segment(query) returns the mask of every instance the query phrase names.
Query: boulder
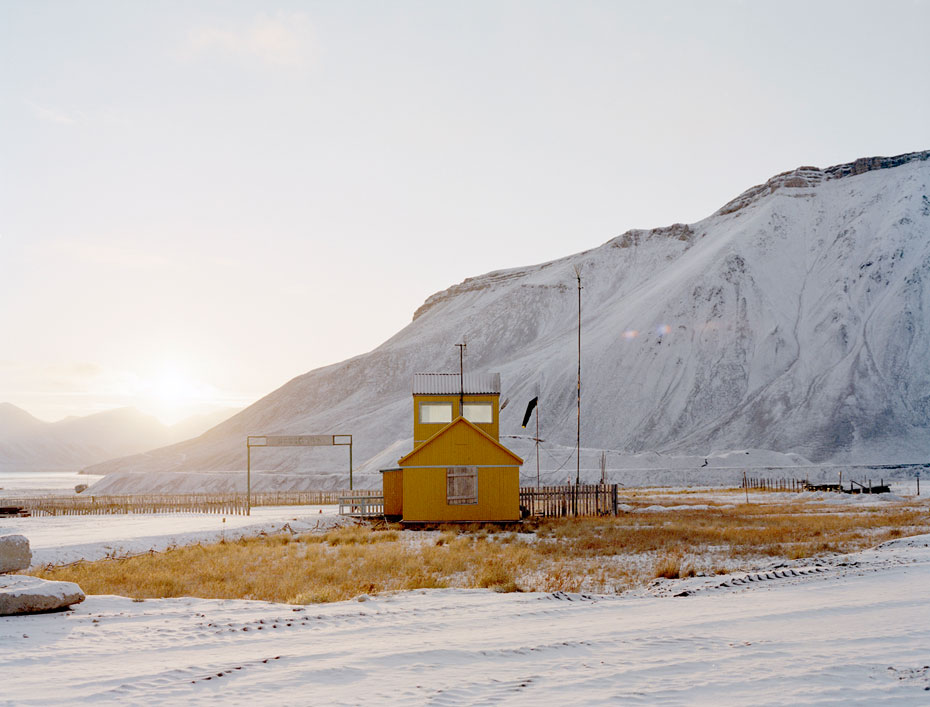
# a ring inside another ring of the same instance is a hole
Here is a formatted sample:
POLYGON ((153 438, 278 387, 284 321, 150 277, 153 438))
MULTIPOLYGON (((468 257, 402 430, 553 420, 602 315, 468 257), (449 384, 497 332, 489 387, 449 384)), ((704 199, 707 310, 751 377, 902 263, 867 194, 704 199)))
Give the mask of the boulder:
POLYGON ((0 616, 35 613, 58 610, 83 601, 86 595, 77 584, 71 582, 51 581, 23 575, 0 575, 0 616))
POLYGON ((20 535, 5 535, 0 537, 0 574, 19 571, 27 569, 30 565, 32 560, 32 555, 28 539, 24 536, 20 535))

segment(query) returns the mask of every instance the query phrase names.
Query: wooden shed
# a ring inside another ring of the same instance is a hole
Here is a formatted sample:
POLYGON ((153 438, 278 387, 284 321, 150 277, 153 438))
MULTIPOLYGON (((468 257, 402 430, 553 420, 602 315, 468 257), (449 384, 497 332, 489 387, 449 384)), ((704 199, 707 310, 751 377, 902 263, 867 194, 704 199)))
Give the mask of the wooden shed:
POLYGON ((413 387, 414 449, 398 461, 398 468, 382 471, 386 517, 406 523, 485 522, 519 521, 519 470, 523 460, 501 444, 498 440, 500 380, 499 374, 415 374, 413 387))

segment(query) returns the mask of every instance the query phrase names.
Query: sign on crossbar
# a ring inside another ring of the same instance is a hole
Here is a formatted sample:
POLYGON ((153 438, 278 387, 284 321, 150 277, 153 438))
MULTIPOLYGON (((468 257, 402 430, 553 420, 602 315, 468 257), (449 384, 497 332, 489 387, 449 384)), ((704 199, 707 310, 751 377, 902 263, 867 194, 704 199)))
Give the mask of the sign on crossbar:
POLYGON ((254 447, 262 446, 275 447, 310 446, 333 446, 336 444, 334 435, 279 435, 275 436, 248 436, 248 445, 254 447))

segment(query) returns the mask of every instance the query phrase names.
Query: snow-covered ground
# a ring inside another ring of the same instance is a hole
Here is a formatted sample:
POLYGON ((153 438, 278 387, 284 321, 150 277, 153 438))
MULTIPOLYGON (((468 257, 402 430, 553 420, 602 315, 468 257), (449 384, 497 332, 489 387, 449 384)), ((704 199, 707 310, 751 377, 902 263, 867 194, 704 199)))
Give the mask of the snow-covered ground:
POLYGON ((170 547, 196 543, 216 542, 223 538, 229 539, 279 531, 286 526, 296 532, 330 527, 346 520, 337 515, 338 506, 289 506, 252 508, 252 516, 185 513, 112 515, 42 516, 23 518, 0 518, 0 535, 21 534, 29 539, 33 554, 33 566, 68 563, 83 559, 92 560, 143 553, 151 550, 160 551, 170 547))
POLYGON ((859 703, 927 704, 930 697, 930 604, 925 598, 930 579, 930 536, 901 540, 800 571, 685 580, 692 593, 676 598, 666 582, 653 595, 614 597, 554 594, 496 594, 482 590, 424 590, 332 604, 301 607, 258 602, 180 598, 138 602, 113 596, 91 596, 71 612, 0 619, 0 704, 118 703, 395 704, 768 704, 859 703))

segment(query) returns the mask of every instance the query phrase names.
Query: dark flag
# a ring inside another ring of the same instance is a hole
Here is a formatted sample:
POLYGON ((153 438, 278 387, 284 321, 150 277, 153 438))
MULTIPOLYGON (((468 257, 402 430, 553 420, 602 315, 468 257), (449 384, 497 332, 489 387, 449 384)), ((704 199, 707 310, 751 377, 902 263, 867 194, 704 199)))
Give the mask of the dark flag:
POLYGON ((528 404, 522 423, 522 427, 525 428, 529 420, 532 413, 538 402, 538 396, 532 399, 528 404))

